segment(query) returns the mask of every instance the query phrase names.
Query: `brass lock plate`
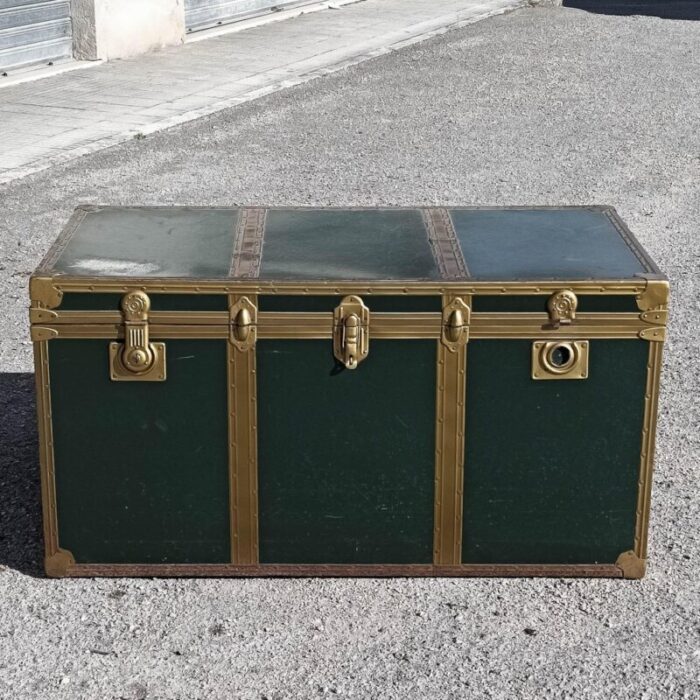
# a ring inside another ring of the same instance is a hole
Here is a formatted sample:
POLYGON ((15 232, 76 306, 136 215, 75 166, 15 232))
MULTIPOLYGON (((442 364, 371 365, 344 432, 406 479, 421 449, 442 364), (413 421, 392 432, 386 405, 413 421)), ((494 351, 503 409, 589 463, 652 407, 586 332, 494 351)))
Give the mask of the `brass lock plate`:
POLYGON ((555 341, 535 341, 532 346, 532 380, 586 379, 588 375, 589 341, 577 341, 557 340, 555 341))
POLYGON ((334 309, 333 345, 334 357, 348 369, 356 369, 359 363, 366 359, 369 351, 369 331, 370 311, 359 296, 352 295, 343 298, 340 304, 334 309))
POLYGON ((113 342, 109 345, 110 363, 110 380, 115 381, 166 381, 166 348, 165 343, 159 342, 148 343, 150 350, 153 354, 153 360, 149 367, 143 371, 136 372, 126 367, 123 360, 123 356, 125 349, 123 343, 113 342))

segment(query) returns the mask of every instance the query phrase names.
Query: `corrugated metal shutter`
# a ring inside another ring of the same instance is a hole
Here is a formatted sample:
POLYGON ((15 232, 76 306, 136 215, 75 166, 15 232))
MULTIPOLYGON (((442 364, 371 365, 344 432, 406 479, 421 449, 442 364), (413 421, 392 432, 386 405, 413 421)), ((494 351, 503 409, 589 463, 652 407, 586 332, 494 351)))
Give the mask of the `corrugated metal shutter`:
POLYGON ((45 62, 72 55, 72 46, 70 8, 70 0, 0 0, 0 71, 32 63, 45 62))
POLYGON ((318 2, 318 0, 185 0, 185 20, 187 31, 192 31, 214 27, 226 23, 278 9, 287 9, 294 6, 299 6, 313 2, 318 2))

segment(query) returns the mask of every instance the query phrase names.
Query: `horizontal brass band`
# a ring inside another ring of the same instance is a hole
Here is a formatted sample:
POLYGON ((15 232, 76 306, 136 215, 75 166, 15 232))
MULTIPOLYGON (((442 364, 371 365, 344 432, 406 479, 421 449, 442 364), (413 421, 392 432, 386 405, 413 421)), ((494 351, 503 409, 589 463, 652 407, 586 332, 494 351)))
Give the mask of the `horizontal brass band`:
POLYGON ((194 577, 198 576, 225 577, 404 577, 577 577, 623 578, 623 571, 619 566, 612 564, 470 564, 455 566, 414 565, 359 565, 327 564, 323 565, 269 564, 240 566, 225 564, 77 564, 68 567, 63 575, 78 577, 194 577))
MULTIPOLYGON (((88 324, 116 324, 123 323, 123 318, 121 313, 117 311, 98 311, 94 310, 86 311, 47 311, 43 309, 30 309, 30 321, 44 326, 52 326, 56 324, 81 325, 88 324), (52 316, 46 317, 47 312, 52 316)), ((225 311, 208 312, 204 311, 150 311, 149 316, 149 324, 215 325, 228 325, 230 321, 230 313, 225 311)))
MULTIPOLYGON (((471 339, 534 339, 546 337, 552 339, 639 338, 641 333, 650 326, 633 313, 601 313, 579 314, 575 323, 553 329, 545 313, 473 313, 469 327, 471 339)), ((150 317, 151 336, 158 339, 196 337, 205 339, 228 338, 230 334, 229 315, 225 312, 153 312, 150 317)), ((331 312, 259 312, 257 330, 258 339, 331 339, 333 330, 333 317, 331 312)), ((124 336, 119 312, 71 311, 61 313, 50 323, 33 326, 34 332, 46 337, 119 339, 124 336)), ((441 313, 373 313, 370 322, 371 338, 382 339, 421 338, 440 338, 442 328, 441 313)))
POLYGON ((483 338, 530 338, 534 339, 542 337, 576 339, 603 338, 637 338, 642 330, 650 326, 641 320, 639 315, 634 313, 595 313, 577 314, 575 323, 554 327, 550 322, 547 314, 525 313, 473 313, 470 326, 470 339, 483 338))
POLYGON ((370 282, 364 281, 292 281, 286 282, 257 280, 253 283, 249 280, 201 280, 177 278, 132 278, 128 279, 103 277, 79 277, 59 276, 54 278, 44 277, 33 277, 31 283, 31 299, 46 308, 54 308, 59 305, 61 294, 67 292, 104 292, 123 293, 137 289, 150 293, 189 294, 210 294, 215 293, 245 295, 267 294, 300 295, 431 295, 509 294, 516 295, 551 294, 562 289, 569 289, 579 295, 607 294, 612 295, 642 295, 647 289, 648 283, 647 279, 629 280, 618 279, 590 281, 581 280, 515 281, 414 281, 378 280, 370 282))

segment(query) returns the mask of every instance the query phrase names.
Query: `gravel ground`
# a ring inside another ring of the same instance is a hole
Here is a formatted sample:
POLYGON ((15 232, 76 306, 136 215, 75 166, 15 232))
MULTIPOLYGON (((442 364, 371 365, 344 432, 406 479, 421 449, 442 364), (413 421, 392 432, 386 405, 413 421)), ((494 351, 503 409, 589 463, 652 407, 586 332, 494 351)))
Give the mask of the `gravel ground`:
POLYGON ((698 345, 697 335, 700 203, 700 24, 647 17, 614 17, 561 8, 539 8, 496 18, 298 88, 0 187, 3 250, 0 385, 3 419, 0 425, 0 694, 6 698, 301 698, 321 696, 403 698, 700 698, 700 595, 698 583, 698 345), (26 279, 78 202, 235 204, 614 204, 671 279, 674 294, 661 400, 649 572, 642 582, 546 580, 51 580, 42 578, 31 354, 26 325, 26 279))

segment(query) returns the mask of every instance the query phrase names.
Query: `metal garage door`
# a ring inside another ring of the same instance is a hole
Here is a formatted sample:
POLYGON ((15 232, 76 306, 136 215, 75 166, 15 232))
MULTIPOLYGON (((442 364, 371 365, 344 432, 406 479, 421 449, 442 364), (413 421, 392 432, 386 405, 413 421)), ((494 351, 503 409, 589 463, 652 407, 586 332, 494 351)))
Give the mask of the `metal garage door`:
POLYGON ((32 63, 45 62, 72 55, 71 21, 70 16, 70 0, 0 0, 0 71, 32 63))
POLYGON ((279 9, 287 9, 291 7, 305 5, 319 0, 185 0, 185 20, 187 31, 192 31, 208 28, 279 9))

